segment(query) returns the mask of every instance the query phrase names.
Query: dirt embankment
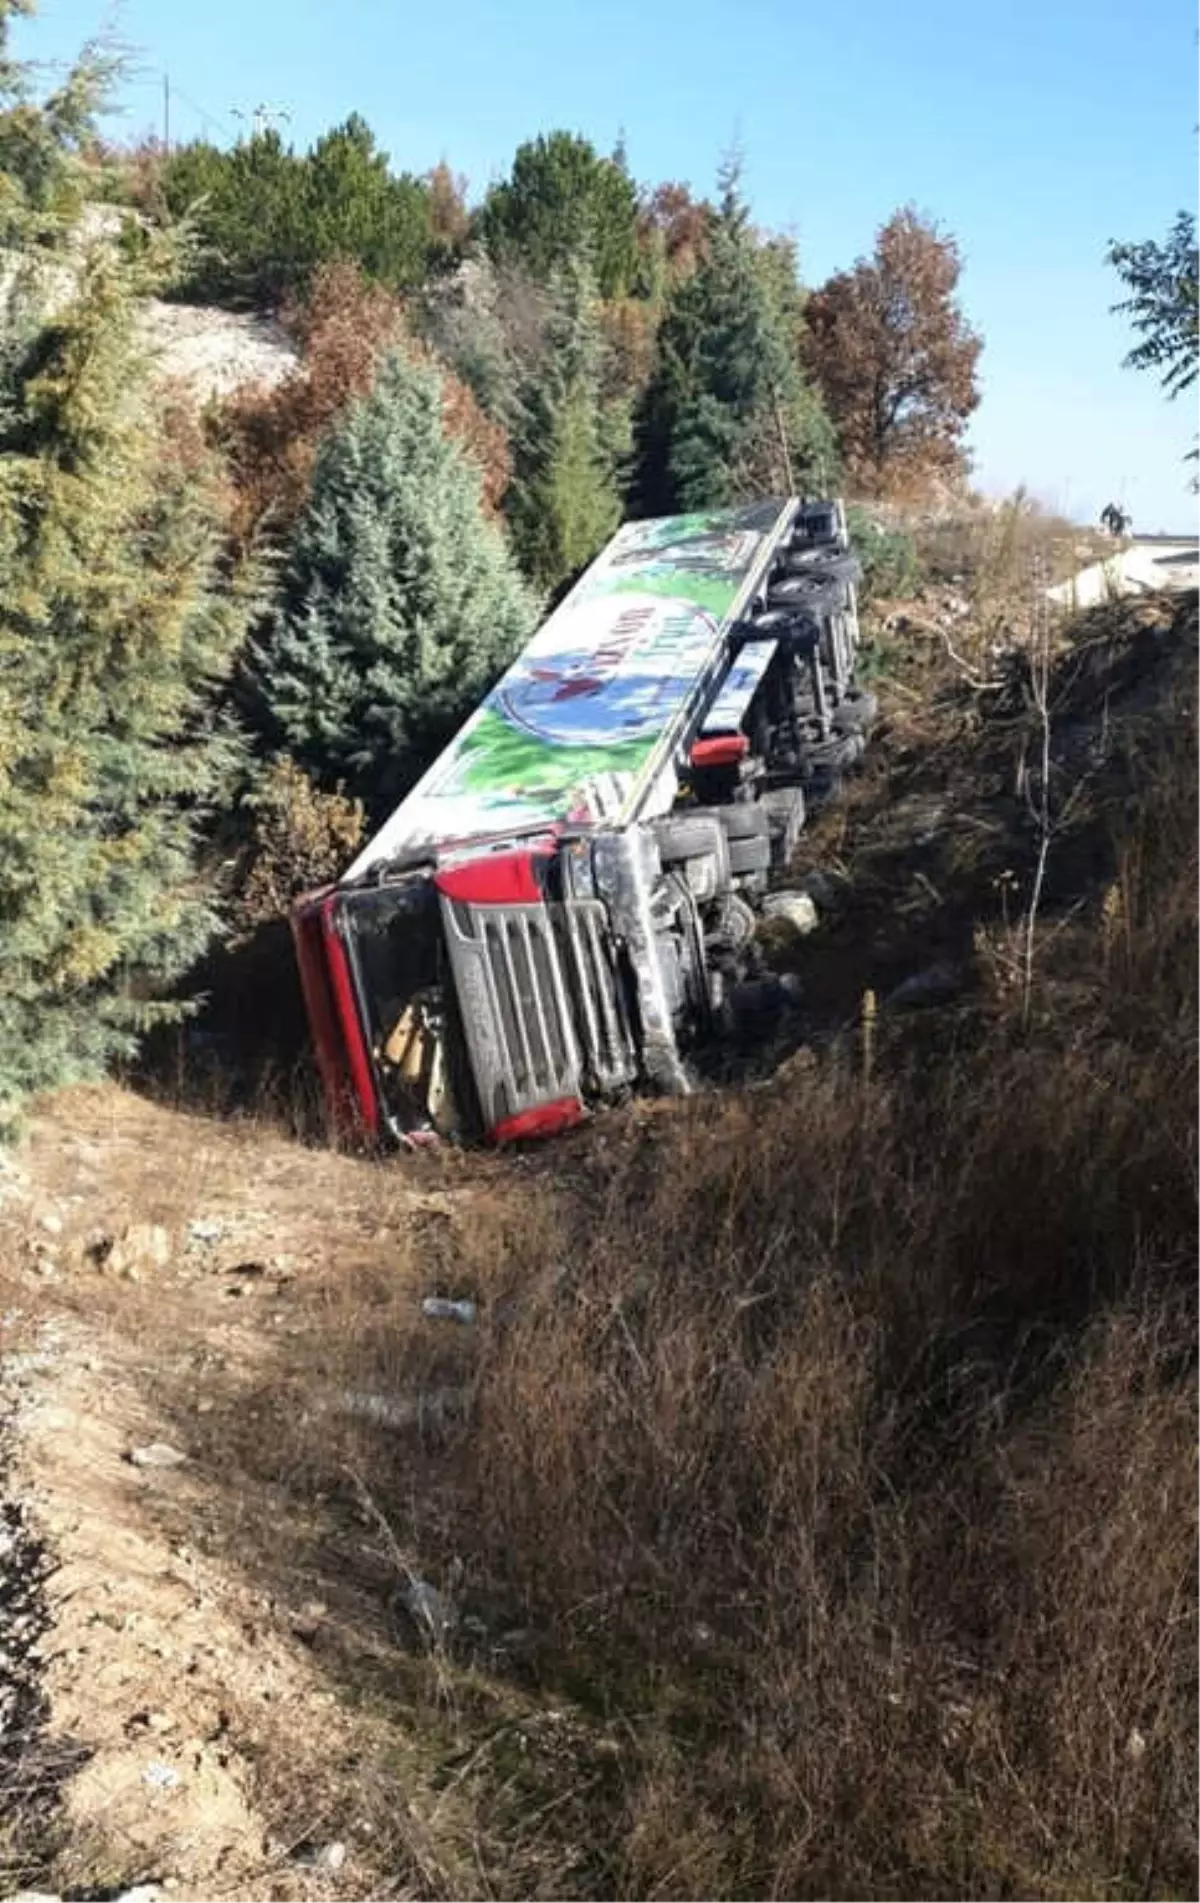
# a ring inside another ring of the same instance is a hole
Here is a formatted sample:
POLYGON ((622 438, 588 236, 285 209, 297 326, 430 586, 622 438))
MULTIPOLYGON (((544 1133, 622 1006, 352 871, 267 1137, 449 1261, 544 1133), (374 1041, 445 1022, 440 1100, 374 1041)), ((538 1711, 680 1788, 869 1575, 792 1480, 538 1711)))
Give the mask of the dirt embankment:
MULTIPOLYGON (((45 1590, 42 1754, 56 1741, 66 1766, 61 1815, 26 1818, 58 1856, 57 1882, 80 1893, 168 1879, 172 1895, 326 1896, 350 1820, 326 1784, 323 1769, 351 1748, 352 1732, 313 1656, 314 1636, 338 1617, 322 1602, 329 1581, 285 1571, 269 1589, 223 1564, 229 1502, 208 1427, 215 1383, 254 1388, 319 1295, 367 1262, 423 1288, 413 1237, 421 1221, 466 1213, 470 1195, 451 1164, 446 1187, 343 1157, 311 1152, 257 1127, 227 1128, 106 1087, 65 1093, 33 1125, 19 1162, 7 1171, 0 1234, 6 1265, 3 1324, 13 1487, 54 1565, 45 1590), (296 1793, 277 1810, 257 1795, 262 1761, 297 1772, 296 1793)), ((268 1490, 234 1509, 270 1540, 272 1519, 291 1510, 268 1490)), ((0 1873, 29 1881, 38 1873, 0 1829, 0 1873)), ((255 1429, 267 1444, 287 1425, 257 1413, 255 1429)))
POLYGON ((1194 1360, 1181 1271, 1190 1246, 1181 1093, 1189 1060, 1185 839, 1195 618, 1166 611, 1086 633, 1054 673, 1050 854, 1030 968, 1025 930, 1041 808, 1026 675, 1019 666, 981 696, 931 638, 882 657, 886 724, 873 760, 806 837, 799 867, 827 879, 817 932, 778 950, 803 979, 805 1016, 780 1036, 781 1073, 685 1106, 638 1106, 531 1158, 447 1157, 372 1163, 306 1146, 264 1120, 224 1120, 111 1087, 68 1091, 42 1107, 0 1177, 0 1303, 10 1497, 19 1497, 28 1589, 0 1601, 0 1643, 25 1687, 0 1710, 26 1745, 1 1757, 0 1886, 96 1898, 148 1883, 169 1899, 488 1895, 1184 1895, 1191 1867, 1188 1693, 1194 1360), (430 1294, 471 1300, 473 1322, 425 1313, 430 1294))

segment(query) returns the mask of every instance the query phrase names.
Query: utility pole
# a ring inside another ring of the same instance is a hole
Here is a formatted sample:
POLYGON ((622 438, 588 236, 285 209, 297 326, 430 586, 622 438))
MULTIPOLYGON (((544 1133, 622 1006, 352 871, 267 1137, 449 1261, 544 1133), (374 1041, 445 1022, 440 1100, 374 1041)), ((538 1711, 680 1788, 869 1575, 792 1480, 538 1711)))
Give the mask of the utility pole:
POLYGON ((231 108, 232 114, 238 120, 250 120, 252 140, 258 138, 269 128, 272 121, 290 122, 290 113, 287 109, 273 107, 260 103, 248 111, 235 107, 231 108))
POLYGON ((169 156, 170 148, 170 84, 169 75, 165 70, 162 76, 163 92, 163 142, 165 153, 169 156))

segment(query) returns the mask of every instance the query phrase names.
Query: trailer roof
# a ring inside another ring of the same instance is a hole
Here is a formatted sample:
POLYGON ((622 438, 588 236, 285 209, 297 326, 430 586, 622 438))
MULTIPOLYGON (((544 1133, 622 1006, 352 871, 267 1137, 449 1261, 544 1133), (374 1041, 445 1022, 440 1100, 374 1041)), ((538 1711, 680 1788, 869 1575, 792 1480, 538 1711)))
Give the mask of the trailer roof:
POLYGON ((607 545, 436 761, 360 854, 345 876, 348 881, 403 851, 528 831, 561 822, 623 821, 630 817, 676 747, 688 717, 720 661, 726 629, 742 613, 795 510, 793 501, 777 499, 730 510, 689 514, 627 524, 607 545))

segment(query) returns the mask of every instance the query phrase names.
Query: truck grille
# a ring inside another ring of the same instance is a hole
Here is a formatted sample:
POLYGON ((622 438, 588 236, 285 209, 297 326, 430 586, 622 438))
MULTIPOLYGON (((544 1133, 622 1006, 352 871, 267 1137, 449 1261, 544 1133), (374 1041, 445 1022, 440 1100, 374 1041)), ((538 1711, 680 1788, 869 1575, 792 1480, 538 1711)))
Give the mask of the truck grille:
POLYGON ((575 899, 553 909, 554 920, 563 949, 569 984, 577 1007, 577 1021, 584 1046, 586 1071, 599 1092, 608 1092, 632 1082, 636 1072, 635 1055, 622 988, 613 958, 605 906, 598 900, 575 899))
POLYGON ((478 906, 442 896, 442 905, 450 954, 462 1009, 462 1019, 485 1121, 492 1128, 503 1119, 536 1105, 579 1095, 581 1080, 580 1058, 558 950, 548 913, 543 905, 478 906))
POLYGON ((496 995, 513 1080, 520 1097, 531 1100, 544 1095, 558 1096, 578 1081, 578 1066, 571 1026, 563 1010, 562 985, 556 949, 543 912, 538 909, 525 913, 507 912, 485 916, 483 938, 496 995))
POLYGON ((485 1122, 489 1128, 524 1110, 582 1093, 607 1094, 633 1081, 637 1062, 602 902, 576 899, 558 905, 476 905, 442 896, 441 903, 464 1029, 485 1122))

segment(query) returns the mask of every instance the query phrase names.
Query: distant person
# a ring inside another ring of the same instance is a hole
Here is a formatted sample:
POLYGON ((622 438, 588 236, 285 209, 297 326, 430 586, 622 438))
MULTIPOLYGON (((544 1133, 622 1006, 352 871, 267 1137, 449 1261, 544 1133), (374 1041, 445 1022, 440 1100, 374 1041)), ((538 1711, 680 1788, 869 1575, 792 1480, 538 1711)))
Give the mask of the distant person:
POLYGON ((1131 516, 1117 504, 1109 503, 1103 511, 1100 518, 1102 526, 1115 538, 1127 535, 1131 527, 1131 516))

